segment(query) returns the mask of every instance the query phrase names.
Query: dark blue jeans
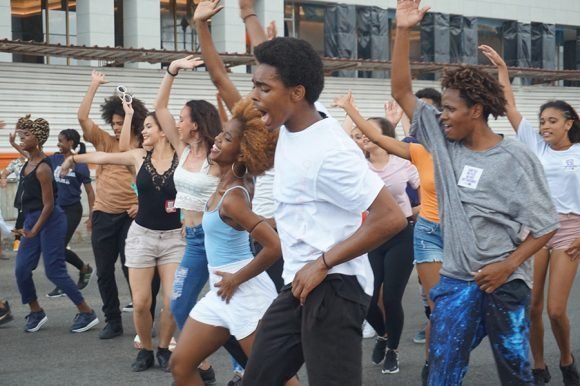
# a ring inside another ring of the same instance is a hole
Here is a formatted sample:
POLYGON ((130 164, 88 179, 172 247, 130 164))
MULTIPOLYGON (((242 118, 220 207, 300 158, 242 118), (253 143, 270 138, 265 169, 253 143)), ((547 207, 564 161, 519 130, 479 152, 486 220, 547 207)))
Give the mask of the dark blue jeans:
POLYGON ((461 385, 468 368, 470 353, 481 342, 484 337, 488 336, 494 356, 500 379, 502 385, 531 385, 533 381, 529 359, 529 318, 528 314, 531 292, 523 280, 514 280, 504 284, 490 294, 484 293, 474 281, 464 281, 442 276, 440 282, 430 291, 430 296, 435 304, 431 317, 431 327, 428 384, 432 386, 447 385, 461 385))
MULTIPOLYGON (((38 300, 32 273, 37 267, 42 253, 47 278, 66 293, 73 303, 77 305, 83 302, 83 298, 75 283, 68 275, 65 264, 65 239, 67 227, 65 214, 60 207, 56 206, 49 218, 37 236, 30 238, 23 237, 16 258, 15 274, 23 305, 38 300)), ((25 214, 24 229, 31 230, 41 214, 40 210, 25 214)))

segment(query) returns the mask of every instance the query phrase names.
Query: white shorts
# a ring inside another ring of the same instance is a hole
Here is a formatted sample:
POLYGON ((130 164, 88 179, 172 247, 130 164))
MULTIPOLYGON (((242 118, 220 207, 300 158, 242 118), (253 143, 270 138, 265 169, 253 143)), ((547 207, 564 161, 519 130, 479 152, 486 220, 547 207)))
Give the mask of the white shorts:
POLYGON ((212 272, 219 271, 234 273, 246 265, 253 259, 248 259, 219 267, 209 267, 210 275, 210 290, 194 307, 190 313, 190 318, 205 324, 220 327, 227 328, 236 339, 241 340, 252 334, 257 328, 259 322, 272 302, 276 298, 277 294, 274 284, 268 275, 264 272, 242 284, 237 288, 228 304, 217 293, 218 289, 213 285, 222 279, 212 272))

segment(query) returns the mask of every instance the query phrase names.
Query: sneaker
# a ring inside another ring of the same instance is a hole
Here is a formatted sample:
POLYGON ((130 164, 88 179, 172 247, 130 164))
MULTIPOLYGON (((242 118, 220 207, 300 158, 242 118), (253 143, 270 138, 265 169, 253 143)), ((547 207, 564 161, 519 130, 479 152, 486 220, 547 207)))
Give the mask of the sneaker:
POLYGON ((20 244, 20 240, 16 239, 13 242, 12 248, 13 252, 17 252, 19 249, 20 244))
POLYGON ((46 297, 51 298, 55 298, 62 297, 66 296, 66 295, 62 289, 61 291, 61 289, 57 287, 47 294, 46 293, 46 297))
POLYGON ((202 380, 206 386, 217 384, 216 383, 215 371, 211 365, 207 370, 204 370, 200 368, 198 368, 202 380))
POLYGON ((133 372, 138 372, 144 371, 150 368, 154 365, 154 355, 152 350, 140 349, 136 358, 136 359, 131 366, 133 372))
POLYGON ((75 317, 72 325, 70 331, 74 333, 78 333, 87 331, 98 324, 99 320, 96 315, 94 311, 89 312, 85 312, 77 313, 75 317))
POLYGON ((47 319, 46 313, 42 310, 37 312, 32 312, 25 317, 26 321, 25 332, 36 332, 46 323, 47 319))
POLYGON ((8 301, 4 301, 6 302, 0 302, 3 305, 0 309, 0 325, 4 324, 12 320, 13 320, 13 318, 8 301))
POLYGON ((573 362, 569 365, 564 367, 560 366, 560 369, 562 373, 563 378, 563 382, 565 386, 576 386, 580 385, 580 377, 576 368, 575 360, 573 356, 573 362))
POLYGON ((399 363, 398 354, 397 350, 387 349, 385 357, 385 360, 383 364, 382 373, 385 374, 394 374, 399 372, 399 363))
POLYGON ((372 361, 373 363, 378 365, 379 364, 384 360, 386 352, 387 342, 387 338, 379 336, 376 338, 376 342, 372 353, 372 361))
POLYGON ((177 342, 176 341, 174 337, 172 337, 168 347, 169 350, 173 352, 176 347, 177 342))
POLYGON ((133 312, 133 304, 132 302, 128 304, 124 307, 123 307, 122 311, 125 312, 133 312))
POLYGON ((362 327, 363 338, 367 339, 368 338, 372 338, 376 336, 376 332, 375 331, 370 324, 366 321, 364 321, 363 324, 363 329, 362 327))
POLYGON ((429 368, 429 363, 430 362, 426 361, 423 367, 421 372, 422 386, 428 386, 429 368))
POLYGON ((413 339, 413 342, 417 344, 425 344, 426 340, 426 336, 425 327, 422 328, 424 329, 419 330, 416 334, 413 339))
POLYGON ((111 322, 108 322, 103 329, 99 334, 99 339, 110 339, 114 338, 123 334, 123 328, 121 323, 119 322, 115 323, 111 322))
POLYGON ((170 372, 171 370, 169 366, 170 358, 172 353, 171 352, 168 348, 162 348, 158 347, 156 355, 157 360, 159 365, 162 370, 166 372, 170 372))
POLYGON ((534 385, 537 386, 537 385, 542 386, 550 382, 551 378, 548 368, 547 364, 544 369, 540 368, 534 369, 532 369, 532 373, 534 381, 534 385))
POLYGON ((92 278, 93 268, 89 265, 87 263, 87 271, 85 272, 79 271, 79 277, 77 285, 77 287, 81 290, 87 287, 90 282, 91 276, 92 278))
POLYGON ((235 372, 233 377, 227 384, 227 386, 242 386, 242 383, 243 379, 241 373, 237 372, 235 372))
POLYGON ((141 350, 143 347, 141 343, 140 339, 138 335, 135 335, 133 342, 133 347, 138 350, 141 350))

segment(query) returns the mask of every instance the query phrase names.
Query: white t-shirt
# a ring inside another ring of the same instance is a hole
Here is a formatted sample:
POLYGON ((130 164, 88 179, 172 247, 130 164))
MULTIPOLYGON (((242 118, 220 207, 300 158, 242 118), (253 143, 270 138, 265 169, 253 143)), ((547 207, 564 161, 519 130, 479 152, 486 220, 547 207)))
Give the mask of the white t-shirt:
POLYGON ((256 177, 254 192, 254 196, 252 202, 252 208, 253 212, 265 218, 273 218, 274 216, 275 203, 273 197, 273 188, 275 169, 273 168, 266 171, 263 175, 256 177))
POLYGON ((554 150, 544 141, 537 129, 533 128, 527 120, 523 118, 519 126, 517 134, 518 139, 528 147, 539 159, 544 169, 545 174, 550 190, 552 199, 559 214, 576 214, 580 215, 580 143, 575 143, 569 149, 560 151, 554 150))
MULTIPOLYGON (((362 212, 368 209, 384 185, 383 181, 369 169, 363 154, 353 141, 345 134, 340 125, 335 119, 328 118, 319 121, 306 129, 296 133, 289 132, 286 128, 281 128, 275 155, 276 173, 274 179, 275 218, 281 242, 284 261, 283 277, 286 284, 291 283, 296 273, 307 263, 320 257, 322 252, 351 236, 361 226, 362 212)), ((373 287, 373 275, 366 254, 334 267, 328 272, 356 276, 362 288, 367 294, 372 295, 373 287)))

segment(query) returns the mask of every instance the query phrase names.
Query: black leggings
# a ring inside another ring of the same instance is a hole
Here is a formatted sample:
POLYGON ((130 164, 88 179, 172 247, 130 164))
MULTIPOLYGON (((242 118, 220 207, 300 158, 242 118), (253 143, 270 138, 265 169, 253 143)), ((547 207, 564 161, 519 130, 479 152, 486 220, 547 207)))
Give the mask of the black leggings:
POLYGON ((402 303, 404 292, 409 278, 412 272, 414 256, 413 249, 413 227, 410 223, 405 229, 383 244, 368 254, 370 263, 374 274, 374 289, 370 307, 367 316, 367 320, 380 337, 387 334, 388 338, 387 346, 391 349, 397 349, 400 341, 404 323, 404 313, 402 303), (385 317, 378 306, 379 292, 383 284, 383 300, 385 317))
POLYGON ((67 231, 65 239, 65 256, 66 262, 76 267, 80 271, 86 265, 81 258, 74 252, 66 247, 69 243, 73 236, 82 218, 83 210, 81 202, 76 203, 68 206, 61 207, 65 213, 66 218, 67 222, 67 231))

